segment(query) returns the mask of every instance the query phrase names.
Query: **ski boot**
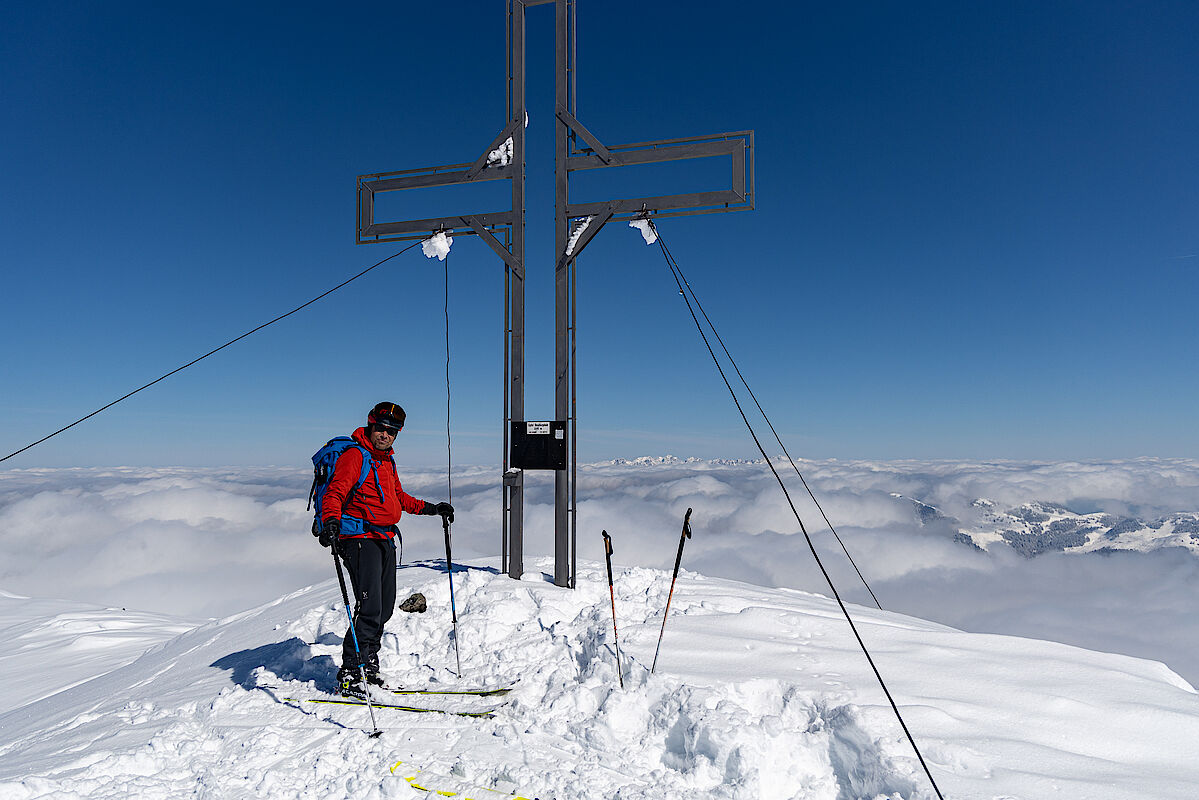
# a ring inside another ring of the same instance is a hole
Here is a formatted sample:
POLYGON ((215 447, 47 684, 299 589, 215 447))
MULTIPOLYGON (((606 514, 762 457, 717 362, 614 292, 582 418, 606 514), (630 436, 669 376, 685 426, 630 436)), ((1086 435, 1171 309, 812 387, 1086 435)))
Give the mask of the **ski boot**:
POLYGON ((379 662, 378 655, 376 654, 367 657, 364 667, 364 676, 367 684, 383 688, 386 688, 386 683, 379 673, 379 662))
POLYGON ((344 666, 339 669, 336 677, 338 694, 347 697, 355 697, 361 699, 363 696, 362 674, 357 666, 344 666))

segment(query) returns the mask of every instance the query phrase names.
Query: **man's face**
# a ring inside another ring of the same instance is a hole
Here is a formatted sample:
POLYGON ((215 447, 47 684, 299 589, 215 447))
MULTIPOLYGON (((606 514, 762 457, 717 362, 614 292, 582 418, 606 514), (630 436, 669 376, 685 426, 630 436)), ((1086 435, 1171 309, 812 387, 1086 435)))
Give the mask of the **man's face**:
POLYGON ((384 451, 392 446, 397 435, 398 431, 394 429, 389 429, 379 425, 373 425, 368 437, 376 450, 384 451))

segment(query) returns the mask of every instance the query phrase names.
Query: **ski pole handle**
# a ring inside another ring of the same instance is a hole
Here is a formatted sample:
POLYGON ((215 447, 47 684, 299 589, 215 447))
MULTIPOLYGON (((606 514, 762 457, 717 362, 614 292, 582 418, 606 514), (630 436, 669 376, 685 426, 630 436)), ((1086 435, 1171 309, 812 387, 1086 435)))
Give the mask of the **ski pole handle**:
POLYGON ((608 581, 611 589, 613 585, 613 575, 611 558, 613 551, 610 535, 603 529, 602 535, 604 541, 608 581))
POLYGON ((674 567, 674 576, 677 577, 681 562, 685 541, 693 536, 689 522, 693 509, 689 507, 686 512, 685 516, 678 550, 674 567))

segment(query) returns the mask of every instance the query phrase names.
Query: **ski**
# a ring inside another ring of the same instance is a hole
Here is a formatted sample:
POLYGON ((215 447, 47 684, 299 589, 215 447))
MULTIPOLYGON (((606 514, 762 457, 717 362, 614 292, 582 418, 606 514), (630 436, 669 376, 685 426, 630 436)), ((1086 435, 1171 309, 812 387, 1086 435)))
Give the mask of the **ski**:
POLYGON ((488 689, 451 689, 384 687, 389 693, 400 695, 456 696, 468 696, 489 697, 506 695, 512 691, 513 686, 488 689))
POLYGON ((402 777, 413 788, 427 793, 464 800, 484 800, 484 798, 505 798, 509 800, 533 800, 525 796, 490 788, 474 786, 465 789, 463 781, 434 773, 430 773, 413 765, 398 760, 391 768, 392 774, 402 777))
MULTIPOLYGON (((431 713, 474 718, 490 718, 494 716, 493 710, 469 711, 408 706, 399 704, 370 701, 374 709, 388 709, 406 712, 419 713, 431 713)), ((286 702, 307 703, 334 705, 367 706, 367 701, 355 697, 325 698, 299 698, 285 697, 281 700, 286 702)))

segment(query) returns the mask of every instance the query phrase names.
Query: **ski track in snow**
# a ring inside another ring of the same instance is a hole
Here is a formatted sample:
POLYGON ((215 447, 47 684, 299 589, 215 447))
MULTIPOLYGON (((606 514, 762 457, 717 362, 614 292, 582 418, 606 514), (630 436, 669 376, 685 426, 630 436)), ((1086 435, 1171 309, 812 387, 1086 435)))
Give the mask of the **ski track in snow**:
MULTIPOLYGON (((6 693, 9 710, 0 717, 0 796, 8 800, 43 798, 395 798, 427 796, 408 781, 481 797, 490 789, 531 798, 803 798, 811 800, 931 798, 930 787, 835 603, 794 589, 767 589, 683 571, 675 591, 656 675, 649 672, 671 575, 638 566, 617 571, 617 602, 626 690, 617 687, 604 565, 583 562, 577 591, 556 588, 537 570, 518 582, 499 574, 491 560, 455 572, 464 677, 454 676, 446 575, 436 561, 406 566, 399 573, 400 600, 413 590, 428 596, 429 612, 393 616, 380 654, 384 673, 400 685, 490 686, 518 682, 506 698, 407 698, 413 705, 498 710, 491 720, 376 710, 383 736, 369 739, 367 709, 283 702, 331 686, 346 618, 333 581, 297 591, 270 604, 178 633, 164 621, 159 643, 133 661, 29 703, 6 693)), ((1036 798, 1192 798, 1199 774, 1190 752, 1199 736, 1199 695, 1162 664, 1029 639, 969 633, 897 614, 853 607, 854 616, 945 795, 953 800, 1036 798)), ((13 653, 0 657, 5 686, 18 680, 13 653)))

